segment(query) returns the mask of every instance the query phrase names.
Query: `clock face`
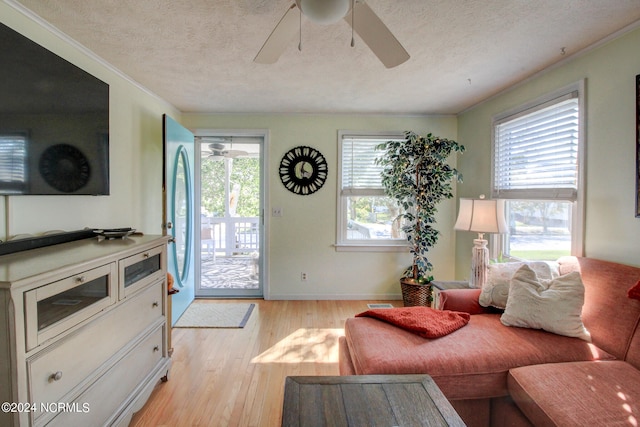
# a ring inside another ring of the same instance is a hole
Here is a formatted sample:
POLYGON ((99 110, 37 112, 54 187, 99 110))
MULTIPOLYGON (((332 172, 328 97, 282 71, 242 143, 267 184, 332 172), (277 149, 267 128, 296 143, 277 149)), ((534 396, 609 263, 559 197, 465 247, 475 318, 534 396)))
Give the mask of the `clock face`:
POLYGON ((311 194, 319 190, 323 185, 327 177, 328 169, 326 160, 320 152, 313 148, 305 146, 299 146, 288 151, 283 157, 280 163, 279 172, 280 179, 285 187, 290 191, 296 194, 305 195, 311 194))

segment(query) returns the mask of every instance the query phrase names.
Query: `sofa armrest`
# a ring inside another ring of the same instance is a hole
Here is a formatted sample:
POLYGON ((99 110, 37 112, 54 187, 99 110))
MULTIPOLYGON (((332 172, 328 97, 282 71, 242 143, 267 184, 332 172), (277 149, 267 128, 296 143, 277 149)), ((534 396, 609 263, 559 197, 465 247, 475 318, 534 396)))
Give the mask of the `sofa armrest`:
POLYGON ((451 289, 440 291, 440 303, 438 309, 445 310, 450 310, 464 312, 471 314, 494 313, 497 312, 493 308, 484 307, 479 304, 479 296, 481 292, 481 289, 451 289))

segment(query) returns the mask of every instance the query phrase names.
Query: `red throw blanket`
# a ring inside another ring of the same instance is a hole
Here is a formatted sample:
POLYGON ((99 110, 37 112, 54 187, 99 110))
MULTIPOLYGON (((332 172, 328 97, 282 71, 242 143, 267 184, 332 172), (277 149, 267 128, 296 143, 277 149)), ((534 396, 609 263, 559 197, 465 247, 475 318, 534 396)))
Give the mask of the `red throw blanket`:
POLYGON ((356 317, 370 317, 378 319, 394 325, 425 338, 436 338, 444 336, 464 326, 469 322, 470 314, 448 310, 435 310, 429 307, 418 306, 413 307, 378 309, 369 310, 356 315, 356 317))
POLYGON ((640 300, 640 281, 638 281, 638 283, 634 286, 628 290, 628 297, 634 299, 640 300))

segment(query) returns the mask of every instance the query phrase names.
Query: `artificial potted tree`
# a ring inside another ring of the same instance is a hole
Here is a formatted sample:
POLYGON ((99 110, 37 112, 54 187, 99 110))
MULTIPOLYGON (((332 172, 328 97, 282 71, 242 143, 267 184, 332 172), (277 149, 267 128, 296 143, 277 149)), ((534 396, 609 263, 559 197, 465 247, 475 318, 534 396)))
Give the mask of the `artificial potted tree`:
POLYGON ((442 200, 453 198, 452 182, 456 180, 461 181, 462 177, 458 170, 448 165, 448 160, 453 152, 464 152, 464 146, 452 140, 434 136, 430 133, 423 137, 410 131, 406 131, 404 140, 393 140, 380 144, 376 148, 384 152, 377 160, 377 164, 382 166, 382 184, 386 194, 397 202, 402 211, 396 219, 406 236, 414 262, 405 272, 401 281, 404 306, 429 305, 431 298, 431 288, 430 283, 433 278, 429 273, 433 267, 427 256, 429 249, 435 245, 440 232, 434 227, 437 206, 442 200))

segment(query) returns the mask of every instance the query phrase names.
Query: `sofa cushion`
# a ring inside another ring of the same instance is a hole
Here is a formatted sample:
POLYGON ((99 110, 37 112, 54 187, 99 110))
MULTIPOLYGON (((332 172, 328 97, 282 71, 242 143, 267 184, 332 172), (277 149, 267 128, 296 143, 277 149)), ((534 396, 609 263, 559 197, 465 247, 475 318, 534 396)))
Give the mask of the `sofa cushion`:
POLYGON ((518 406, 535 426, 571 426, 638 425, 640 421, 640 371, 622 361, 605 361, 603 362, 578 362, 530 366, 513 369, 509 372, 508 381, 509 392, 518 406))
POLYGON ((578 272, 572 272, 551 280, 541 280, 536 273, 528 265, 523 265, 512 277, 510 287, 510 296, 504 313, 501 317, 502 323, 508 326, 542 329, 561 335, 579 338, 590 342, 590 337, 581 320, 581 314, 584 301, 584 287, 578 272))
POLYGON ((435 339, 426 339, 381 321, 370 318, 348 318, 345 324, 345 337, 347 348, 341 356, 348 352, 356 375, 381 374, 411 374, 424 373, 432 376, 445 395, 450 399, 482 398, 507 395, 506 380, 508 370, 514 367, 544 363, 603 359, 612 358, 609 354, 580 339, 564 337, 539 330, 507 327, 500 323, 499 314, 479 314, 472 316, 466 326, 446 336, 435 339))
POLYGON ((542 261, 536 261, 534 262, 514 262, 490 264, 487 269, 487 281, 483 284, 481 293, 479 297, 479 304, 484 307, 490 306, 501 309, 505 309, 508 300, 510 281, 514 274, 524 265, 528 265, 538 276, 541 279, 549 280, 559 276, 559 263, 542 261))
POLYGON ((451 289, 439 291, 439 310, 450 310, 469 313, 470 314, 495 313, 501 312, 501 310, 491 307, 484 307, 479 304, 479 297, 481 290, 476 288, 471 288, 467 289, 451 289))
MULTIPOLYGON (((636 326, 635 332, 633 336, 626 354, 624 360, 634 366, 635 368, 640 369, 640 319, 638 319, 636 326)), ((633 302, 640 308, 640 299, 633 302)))
POLYGON ((640 317, 640 301, 628 298, 628 289, 640 280, 640 268, 591 258, 585 258, 566 257, 558 260, 560 264, 560 270, 562 274, 571 271, 579 270, 585 287, 585 300, 582 315, 582 321, 591 335, 592 342, 602 349, 620 359, 628 358, 627 354, 640 317), (615 318, 615 328, 611 323, 615 318))

